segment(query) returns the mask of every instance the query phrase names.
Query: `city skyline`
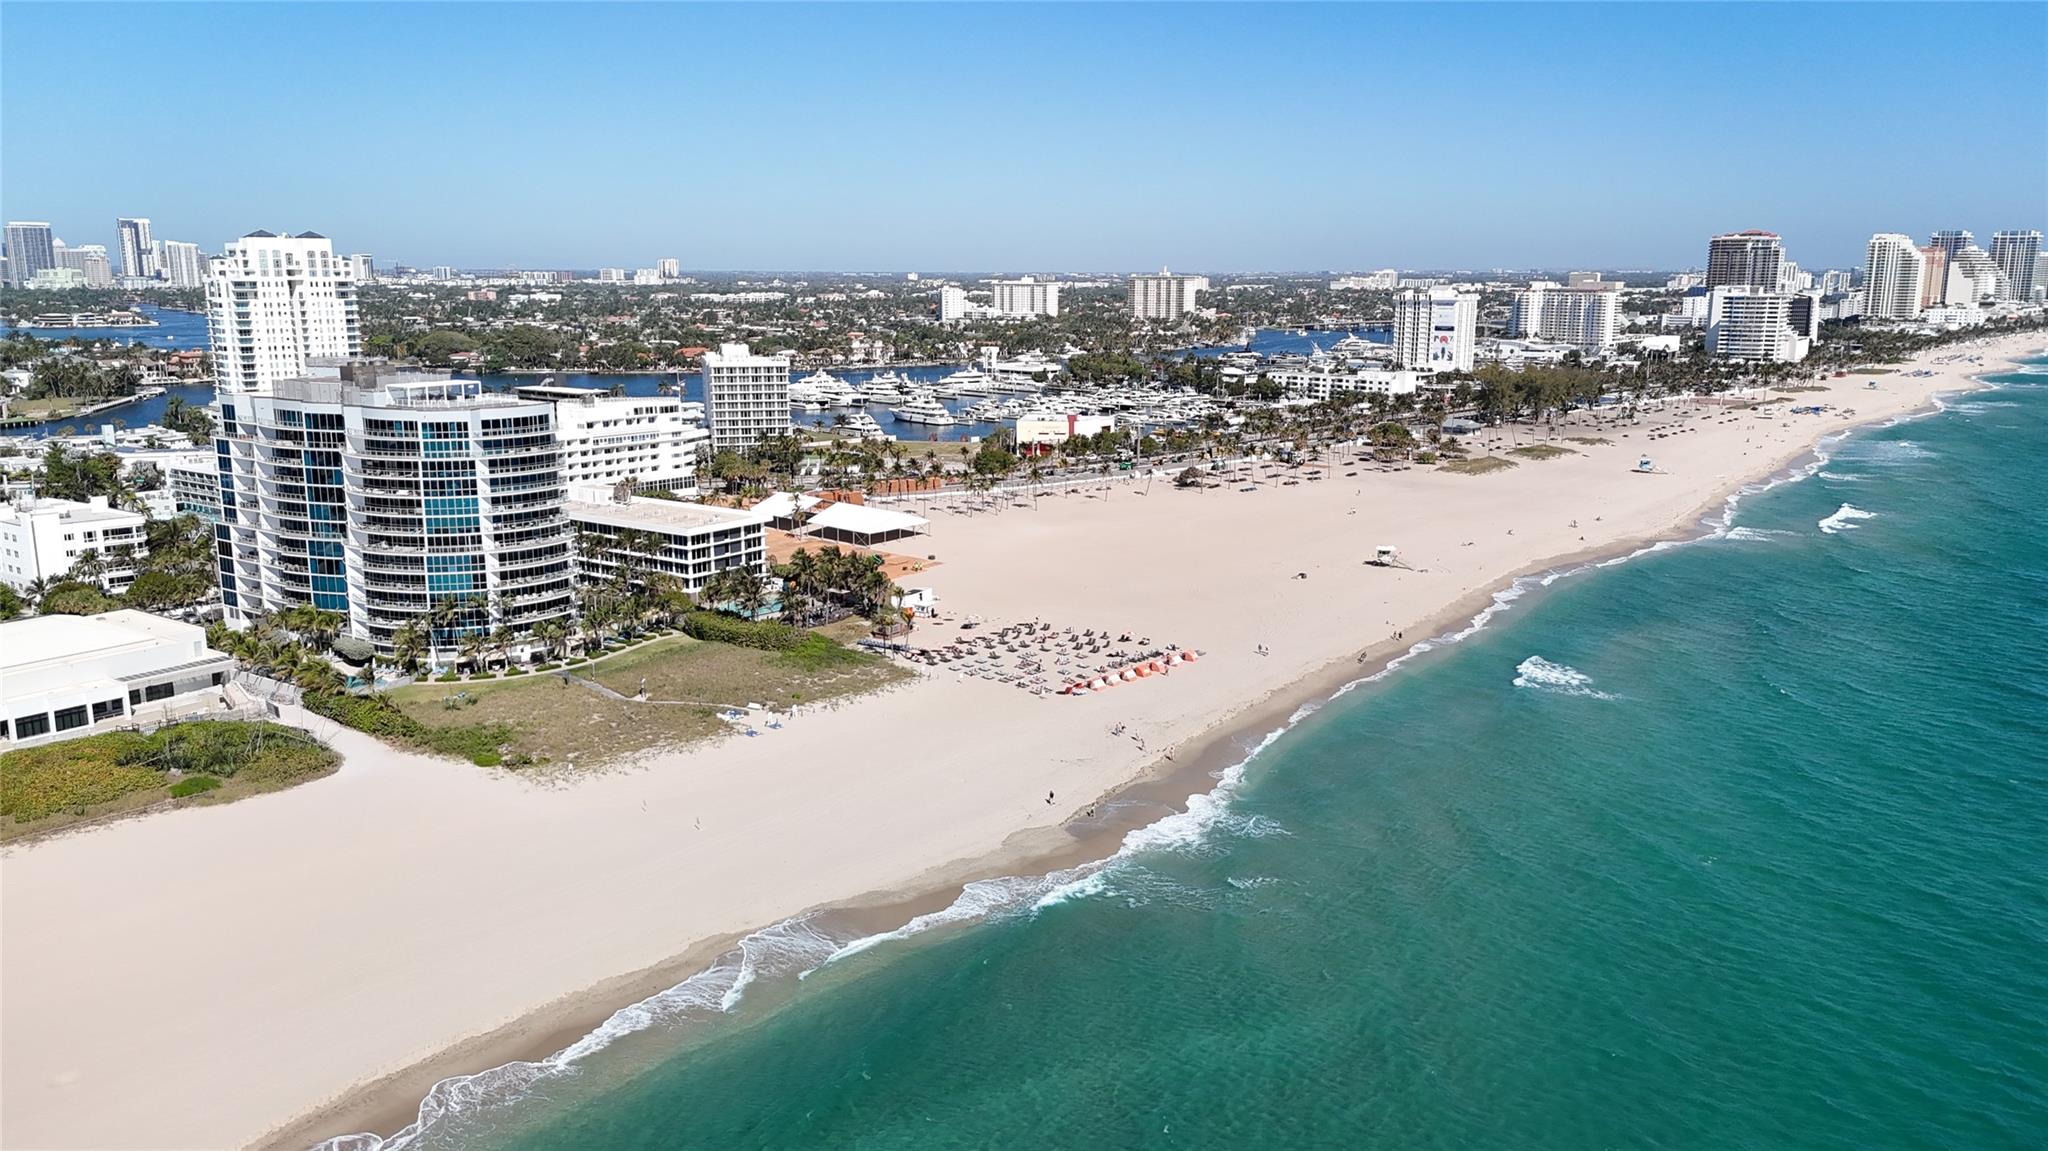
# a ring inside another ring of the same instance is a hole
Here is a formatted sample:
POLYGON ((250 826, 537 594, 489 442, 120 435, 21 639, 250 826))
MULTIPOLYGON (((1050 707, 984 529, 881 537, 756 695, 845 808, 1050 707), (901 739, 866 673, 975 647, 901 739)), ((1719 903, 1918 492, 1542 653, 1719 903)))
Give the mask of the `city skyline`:
POLYGON ((1757 227, 1783 235, 1787 257, 1811 268, 1857 266, 1872 232, 2036 228, 2048 186, 2037 152, 2011 142, 2048 137, 2037 9, 1868 7, 1188 9, 511 8, 483 20, 476 5, 417 9, 171 7, 116 10, 10 5, 0 92, 16 111, 55 89, 71 57, 27 47, 137 37, 197 60, 229 25, 246 40, 315 45, 349 66, 280 72, 241 120, 261 147, 230 181, 197 178, 181 164, 85 165, 63 160, 78 138, 178 140, 190 133, 190 110, 238 97, 237 74, 197 68, 136 80, 111 72, 68 97, 65 117, 11 117, 0 147, 7 215, 50 222, 68 241, 112 244, 116 217, 150 217, 157 235, 196 241, 210 254, 253 228, 313 229, 388 262, 473 268, 647 266, 666 256, 693 270, 1136 271, 1165 263, 1195 271, 1693 267, 1704 262, 1703 236, 1757 227), (1908 43, 1929 72, 1978 76, 1972 119, 1930 101, 1873 123, 1826 115, 1831 77, 1852 78, 1873 52, 1908 43), (1906 141, 1938 141, 1954 162, 1885 167, 1884 181, 1858 179, 1906 141), (1371 44, 1374 54, 1350 68, 1301 66, 1337 43, 1371 44), (1181 88, 1166 101, 1128 99, 1131 78, 1181 88), (1734 149, 1715 124, 1758 123, 1758 139, 1734 149), (618 43, 673 45, 673 54, 635 61, 618 43), (1558 76, 1556 59, 1594 60, 1594 75, 1558 76), (1021 101, 1002 67, 1041 77, 1021 101))

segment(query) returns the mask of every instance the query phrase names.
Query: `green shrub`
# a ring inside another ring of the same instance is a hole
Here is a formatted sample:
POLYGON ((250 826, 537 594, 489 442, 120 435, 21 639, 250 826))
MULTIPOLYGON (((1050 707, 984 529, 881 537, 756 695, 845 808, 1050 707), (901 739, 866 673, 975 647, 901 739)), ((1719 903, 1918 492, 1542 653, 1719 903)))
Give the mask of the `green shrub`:
POLYGON ((714 612, 696 611, 689 613, 684 622, 684 632, 697 639, 768 651, 789 651, 797 647, 808 634, 780 621, 748 621, 714 612))
POLYGON ((65 810, 81 813, 136 792, 164 786, 167 772, 175 769, 187 775, 170 793, 180 797, 219 787, 223 779, 233 777, 256 791, 285 785, 327 772, 336 763, 333 753, 300 732, 274 724, 215 720, 195 720, 168 726, 152 733, 113 732, 0 754, 0 813, 24 824, 65 810))
POLYGON ((169 788, 169 794, 174 798, 183 798, 218 789, 222 784, 218 778, 204 775, 187 776, 169 788))
POLYGON ((382 696, 362 696, 339 693, 306 694, 304 701, 306 708, 346 726, 391 741, 473 761, 482 754, 499 755, 499 747, 515 736, 509 725, 497 724, 438 727, 426 725, 410 717, 382 696))
POLYGON ((503 673, 504 677, 508 677, 522 676, 528 674, 527 669, 519 668, 515 668, 507 670, 503 673))
POLYGON ((451 670, 435 677, 437 682, 451 683, 460 681, 462 677, 458 672, 451 670))

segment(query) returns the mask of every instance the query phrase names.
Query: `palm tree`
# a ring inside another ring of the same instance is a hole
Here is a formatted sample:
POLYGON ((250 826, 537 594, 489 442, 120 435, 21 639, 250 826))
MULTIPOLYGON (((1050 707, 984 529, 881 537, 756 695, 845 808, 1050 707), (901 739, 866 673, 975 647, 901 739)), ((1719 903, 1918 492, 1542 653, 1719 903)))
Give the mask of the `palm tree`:
POLYGON ((471 630, 463 634, 458 645, 459 660, 468 665, 472 673, 482 671, 488 644, 487 634, 480 630, 471 630))
POLYGON ((568 634, 567 626, 560 619, 548 619, 536 624, 532 630, 533 638, 542 645, 544 658, 550 661, 554 659, 556 653, 566 641, 568 634))
POLYGON ((416 617, 397 628, 393 635, 394 662, 401 668, 409 671, 416 668, 429 649, 431 638, 429 626, 416 617))
POLYGON ((106 560, 97 549, 88 548, 78 554, 74 559, 66 574, 68 578, 95 584, 101 584, 108 571, 108 565, 106 560))

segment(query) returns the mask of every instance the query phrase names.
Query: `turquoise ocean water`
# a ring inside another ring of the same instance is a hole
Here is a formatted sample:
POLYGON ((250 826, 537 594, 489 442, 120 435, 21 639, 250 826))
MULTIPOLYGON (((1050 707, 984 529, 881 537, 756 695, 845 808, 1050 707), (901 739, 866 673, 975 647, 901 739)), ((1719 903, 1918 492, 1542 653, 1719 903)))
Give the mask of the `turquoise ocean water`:
POLYGON ((1813 475, 1746 496, 1718 536, 1534 586, 1480 629, 1324 706, 1263 749, 1218 797, 1147 833, 1103 870, 977 886, 943 920, 974 920, 876 943, 817 968, 843 942, 816 924, 784 924, 690 984, 618 1018, 573 1058, 443 1087, 425 1132, 386 1145, 562 1151, 573 1148, 1336 1147, 1389 1148, 2015 1148, 2048 1146, 2048 359, 1934 415, 1838 441, 1813 475))

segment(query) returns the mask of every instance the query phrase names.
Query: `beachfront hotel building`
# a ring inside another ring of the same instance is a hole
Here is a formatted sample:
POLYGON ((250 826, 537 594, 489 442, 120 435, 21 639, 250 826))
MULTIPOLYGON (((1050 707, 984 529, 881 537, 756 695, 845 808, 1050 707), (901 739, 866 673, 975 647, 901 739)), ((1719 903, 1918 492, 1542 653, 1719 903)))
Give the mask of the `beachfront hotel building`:
POLYGON ((698 456, 708 446, 710 434, 704 425, 704 405, 671 396, 613 396, 599 389, 542 384, 514 387, 514 396, 553 403, 563 482, 570 484, 600 482, 610 485, 629 482, 634 493, 661 491, 687 496, 696 495, 698 456))
POLYGON ((1272 383, 1282 388, 1286 398, 1325 401, 1342 392, 1360 392, 1368 395, 1397 396, 1414 394, 1420 385, 1417 374, 1409 370, 1370 369, 1346 371, 1304 367, 1273 367, 1264 373, 1272 383))
POLYGON ((312 362, 323 357, 358 357, 361 347, 353 262, 334 254, 330 240, 311 231, 288 237, 258 230, 228 244, 223 254, 209 261, 207 280, 210 342, 218 391, 224 395, 259 391, 275 382, 306 376, 312 362))
POLYGON ((1816 298, 1730 285, 1710 291, 1705 346, 1709 355, 1755 362, 1800 362, 1810 351, 1812 333, 1817 331, 1818 302, 1816 298), (1800 305, 1795 316, 1795 299, 1800 305))
POLYGON ((1456 371, 1469 372, 1473 366, 1478 296, 1448 287, 1435 287, 1424 289, 1408 289, 1396 293, 1393 332, 1394 360, 1402 367, 1433 372, 1456 371))
POLYGON ((790 434, 792 426, 788 393, 790 362, 789 355, 754 355, 745 343, 727 343, 703 355, 704 390, 713 451, 746 451, 765 437, 790 434))
POLYGON ((367 641, 388 657, 396 631, 415 620, 429 623, 435 653, 451 651, 468 632, 505 627, 522 636, 544 620, 570 620, 573 552, 552 402, 485 392, 480 382, 439 373, 356 363, 314 365, 324 375, 278 380, 263 392, 220 395, 216 451, 222 509, 215 528, 224 616, 232 626, 300 605, 345 613, 345 633, 367 641))
POLYGON ((772 516, 767 510, 741 510, 710 505, 637 496, 620 497, 612 486, 600 483, 571 485, 565 514, 582 541, 578 549, 578 575, 586 583, 613 579, 623 562, 644 574, 668 575, 694 596, 716 572, 741 566, 761 577, 769 574, 764 531, 772 516))
POLYGON ((1711 238, 1704 286, 1710 290, 1725 286, 1737 286, 1769 291, 1778 290, 1783 252, 1781 238, 1776 234, 1758 229, 1717 235, 1711 238))
POLYGON ((23 286, 32 281, 37 273, 58 267, 54 236, 49 222, 10 221, 5 225, 6 271, 8 286, 23 286))
POLYGON ((145 514, 111 506, 105 496, 95 496, 86 501, 29 497, 0 507, 0 581, 20 589, 39 580, 52 583, 65 578, 82 554, 93 551, 103 560, 104 572, 93 582, 118 593, 137 577, 137 560, 147 555, 145 514))
POLYGON ((1197 309, 1198 293, 1209 289, 1207 277, 1188 275, 1174 275, 1163 268, 1160 274, 1141 274, 1131 277, 1128 294, 1128 305, 1133 318, 1143 321, 1174 321, 1197 309))
POLYGON ((992 280, 992 307, 998 315, 1016 318, 1055 317, 1059 315, 1059 286, 1056 282, 1038 280, 1029 275, 1015 280, 992 280))
POLYGON ((1589 354, 1603 353, 1615 346, 1620 320, 1620 284, 1599 282, 1597 272, 1591 280, 1562 285, 1548 281, 1534 281, 1526 288, 1515 292, 1511 301, 1508 327, 1510 334, 1570 344, 1589 354))
POLYGON ((234 669, 233 657, 207 647, 204 628, 124 608, 94 616, 48 615, 0 623, 0 747, 31 746, 145 723, 152 724, 216 709, 222 687, 234 669))
MULTIPOLYGON (((1868 246, 1864 284, 1863 316, 1879 319, 1911 319, 1918 315, 1927 260, 1920 249, 1909 236, 1895 233, 1880 233, 1872 236, 1868 246)), ((1937 247, 1941 237, 1937 232, 1937 247)))
POLYGON ((191 515, 209 523, 217 523, 220 519, 220 478, 216 455, 210 451, 183 454, 165 462, 162 468, 174 515, 191 515))
POLYGON ((2024 301, 2031 300, 2035 283, 2035 267, 2041 251, 2042 233, 2038 229, 1994 232, 1989 257, 2005 278, 2005 299, 2024 301))

